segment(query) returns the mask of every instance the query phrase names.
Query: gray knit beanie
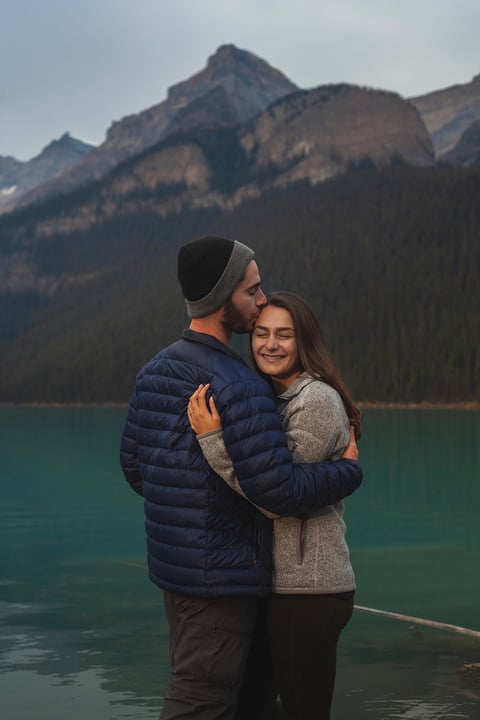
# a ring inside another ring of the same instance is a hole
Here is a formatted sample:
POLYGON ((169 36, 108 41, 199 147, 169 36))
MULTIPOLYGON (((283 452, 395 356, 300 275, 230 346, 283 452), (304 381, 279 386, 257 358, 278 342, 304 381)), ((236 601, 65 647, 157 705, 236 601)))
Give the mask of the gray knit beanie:
POLYGON ((254 251, 240 242, 218 237, 208 236, 189 243, 180 248, 177 260, 177 275, 185 299, 188 316, 192 318, 204 317, 218 310, 225 303, 241 280, 249 263, 254 259, 254 251))

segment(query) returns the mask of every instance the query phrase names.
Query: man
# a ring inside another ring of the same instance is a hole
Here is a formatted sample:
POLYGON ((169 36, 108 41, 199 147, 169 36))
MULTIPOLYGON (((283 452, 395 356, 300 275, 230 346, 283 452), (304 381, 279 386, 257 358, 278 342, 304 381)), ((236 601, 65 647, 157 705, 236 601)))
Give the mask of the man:
POLYGON ((271 522, 258 512, 252 503, 280 515, 302 516, 351 494, 361 483, 362 471, 354 460, 343 459, 337 463, 293 464, 270 387, 227 346, 233 332, 249 333, 266 301, 253 251, 240 242, 208 236, 183 246, 178 253, 178 276, 191 322, 180 340, 159 352, 138 374, 122 438, 121 463, 128 482, 145 500, 149 576, 163 590, 165 610, 170 627, 171 670, 161 720, 226 720, 261 717, 257 707, 249 705, 242 688, 242 710, 235 713, 260 601, 270 590, 272 533, 271 522), (200 383, 209 383, 222 419, 225 442, 239 481, 250 503, 232 491, 207 465, 187 418, 187 400, 200 383))

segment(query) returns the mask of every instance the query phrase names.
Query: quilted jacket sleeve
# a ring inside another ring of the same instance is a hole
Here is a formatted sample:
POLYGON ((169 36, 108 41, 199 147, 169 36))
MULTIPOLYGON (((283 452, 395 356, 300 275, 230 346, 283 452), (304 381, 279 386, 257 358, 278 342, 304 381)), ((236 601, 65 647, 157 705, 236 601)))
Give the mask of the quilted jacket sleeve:
MULTIPOLYGON (((220 429, 197 435, 197 438, 205 458, 212 469, 236 492, 248 500, 235 474, 233 463, 227 451, 223 438, 223 431, 220 429)), ((272 519, 280 517, 258 506, 258 508, 263 514, 272 519)))
POLYGON ((139 464, 137 452, 137 419, 136 400, 134 395, 131 400, 127 417, 123 430, 121 441, 120 454, 120 463, 126 479, 134 491, 142 496, 142 481, 139 469, 139 464))

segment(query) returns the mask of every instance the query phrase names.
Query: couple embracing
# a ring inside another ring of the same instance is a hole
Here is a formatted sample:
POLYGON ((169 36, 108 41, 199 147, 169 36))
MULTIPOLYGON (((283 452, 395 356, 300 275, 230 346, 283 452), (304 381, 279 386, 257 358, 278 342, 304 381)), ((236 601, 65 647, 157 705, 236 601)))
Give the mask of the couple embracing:
POLYGON ((128 482, 144 499, 150 579, 161 589, 170 631, 170 675, 161 720, 246 720, 275 718, 277 693, 281 699, 282 717, 290 719, 329 718, 334 686, 338 637, 352 614, 355 580, 344 535, 343 499, 357 489, 363 478, 354 437, 360 438, 360 413, 327 352, 317 321, 309 306, 296 294, 281 292, 265 297, 253 250, 240 242, 209 236, 183 246, 179 251, 177 271, 191 324, 178 341, 160 351, 138 374, 122 437, 121 464, 128 482), (255 372, 228 345, 233 333, 250 333, 255 372))

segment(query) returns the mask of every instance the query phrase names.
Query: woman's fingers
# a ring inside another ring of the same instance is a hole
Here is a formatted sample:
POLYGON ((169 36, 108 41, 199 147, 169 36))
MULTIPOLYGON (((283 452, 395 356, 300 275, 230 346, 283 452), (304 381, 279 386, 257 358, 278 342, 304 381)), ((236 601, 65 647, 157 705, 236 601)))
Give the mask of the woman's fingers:
POLYGON ((209 397, 207 402, 207 393, 210 388, 210 383, 204 384, 200 384, 191 396, 188 405, 188 418, 192 428, 197 435, 212 430, 217 429, 221 427, 220 417, 215 404, 213 397, 209 397))
POLYGON ((190 397, 188 407, 192 410, 197 410, 203 406, 201 405, 206 405, 206 401, 205 396, 210 384, 205 384, 207 385, 200 384, 190 397))
POLYGON ((349 443, 345 449, 342 457, 348 459, 358 461, 359 456, 358 449, 355 439, 355 434, 353 426, 350 426, 350 434, 349 443))
POLYGON ((220 420, 220 416, 217 410, 213 396, 210 396, 209 401, 209 407, 212 418, 214 421, 218 422, 218 423, 220 427, 221 422, 220 420))

